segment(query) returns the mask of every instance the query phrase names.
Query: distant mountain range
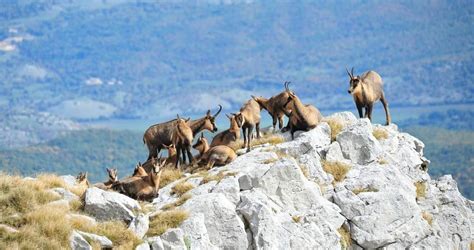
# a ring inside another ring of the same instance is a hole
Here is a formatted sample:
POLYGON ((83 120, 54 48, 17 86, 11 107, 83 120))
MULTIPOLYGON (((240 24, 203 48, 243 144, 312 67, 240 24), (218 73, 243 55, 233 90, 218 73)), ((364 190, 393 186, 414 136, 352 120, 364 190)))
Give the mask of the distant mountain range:
POLYGON ((400 1, 136 1, 8 1, 0 7, 0 112, 23 109, 51 113, 56 116, 78 121, 102 118, 149 118, 166 119, 177 114, 195 114, 222 104, 226 110, 236 110, 251 94, 269 96, 282 90, 282 81, 291 80, 291 87, 307 101, 323 108, 353 107, 352 100, 346 91, 348 83, 345 67, 354 67, 357 73, 370 69, 378 71, 383 77, 388 98, 392 106, 440 104, 473 102, 474 80, 474 6, 471 1, 438 1, 422 2, 400 1))

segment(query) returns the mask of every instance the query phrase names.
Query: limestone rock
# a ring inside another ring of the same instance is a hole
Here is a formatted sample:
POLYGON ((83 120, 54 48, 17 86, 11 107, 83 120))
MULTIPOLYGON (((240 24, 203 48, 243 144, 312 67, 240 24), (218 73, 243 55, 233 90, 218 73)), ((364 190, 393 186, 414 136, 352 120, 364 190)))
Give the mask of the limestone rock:
POLYGON ((139 203, 137 201, 126 196, 115 192, 105 191, 98 188, 93 187, 86 190, 85 194, 84 207, 84 211, 92 215, 97 219, 102 221, 107 220, 112 220, 116 219, 125 221, 130 222, 135 216, 132 210, 141 210, 139 203))

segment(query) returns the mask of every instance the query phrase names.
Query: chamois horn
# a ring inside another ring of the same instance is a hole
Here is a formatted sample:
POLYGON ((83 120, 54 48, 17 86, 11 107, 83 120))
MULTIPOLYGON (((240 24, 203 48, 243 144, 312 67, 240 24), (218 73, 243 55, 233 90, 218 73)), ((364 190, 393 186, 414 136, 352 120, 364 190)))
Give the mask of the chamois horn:
POLYGON ((214 117, 214 118, 218 116, 222 109, 222 107, 219 103, 218 107, 219 105, 219 109, 213 117, 214 117))

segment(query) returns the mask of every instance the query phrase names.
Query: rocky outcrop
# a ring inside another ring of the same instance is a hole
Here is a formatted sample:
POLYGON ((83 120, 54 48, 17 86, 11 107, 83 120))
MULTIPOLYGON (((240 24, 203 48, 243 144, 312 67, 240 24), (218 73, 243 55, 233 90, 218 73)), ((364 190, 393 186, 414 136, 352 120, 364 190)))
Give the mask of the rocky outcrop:
MULTIPOLYGON (((181 247, 181 237, 191 249, 302 249, 385 248, 390 249, 415 248, 469 249, 474 233, 472 203, 461 195, 454 180, 448 175, 433 181, 427 172, 429 162, 423 155, 424 144, 415 137, 398 131, 397 125, 384 126, 373 125, 366 119, 356 119, 349 111, 329 116, 344 126, 335 141, 331 141, 331 128, 325 121, 309 132, 297 132, 295 140, 279 144, 256 147, 250 152, 240 156, 229 165, 211 169, 208 174, 222 177, 201 185, 202 176, 195 175, 185 177, 197 188, 188 192, 193 196, 179 208, 189 211, 190 215, 177 229, 170 230, 159 238, 164 249, 172 234, 172 245, 181 247), (326 162, 341 163, 332 170, 326 162), (382 132, 384 136, 375 138, 374 131, 382 132)), ((155 210, 175 201, 179 198, 171 192, 171 187, 180 180, 160 189, 160 196, 152 202, 155 210)))
POLYGON ((118 193, 105 191, 95 187, 87 189, 84 195, 84 211, 92 215, 97 219, 102 221, 107 220, 122 220, 128 222, 133 221, 131 220, 135 217, 134 210, 138 212, 141 208, 138 202, 124 195, 118 193))

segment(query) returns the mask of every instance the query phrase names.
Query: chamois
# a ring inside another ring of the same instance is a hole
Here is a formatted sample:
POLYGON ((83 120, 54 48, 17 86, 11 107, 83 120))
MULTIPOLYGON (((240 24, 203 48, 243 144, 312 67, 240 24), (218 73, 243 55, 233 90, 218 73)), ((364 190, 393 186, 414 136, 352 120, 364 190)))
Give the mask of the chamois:
POLYGON ((82 185, 88 187, 90 186, 90 184, 87 178, 88 174, 87 172, 83 173, 84 172, 80 172, 76 177, 76 181, 77 185, 82 185))
POLYGON ((94 187, 101 188, 99 189, 107 190, 111 188, 113 184, 117 182, 118 180, 117 169, 110 168, 106 168, 108 175, 109 178, 108 181, 102 183, 98 183, 94 184, 94 187))
POLYGON ((288 88, 287 88, 290 82, 286 81, 284 84, 285 90, 278 94, 268 99, 260 96, 259 97, 251 96, 263 108, 269 113, 272 118, 273 131, 275 130, 277 121, 278 120, 279 129, 283 129, 283 118, 285 114, 291 107, 285 108, 289 94, 288 88))
POLYGON ((122 180, 117 183, 113 185, 113 189, 118 191, 132 198, 140 200, 150 200, 156 197, 158 193, 160 180, 162 171, 162 168, 165 164, 156 162, 152 170, 148 175, 139 177, 132 177, 122 180))
MULTIPOLYGON (((157 157, 159 153, 163 148, 163 145, 168 145, 172 143, 172 139, 171 136, 176 124, 177 120, 175 119, 170 121, 150 126, 145 132, 143 136, 143 141, 147 146, 149 152, 148 161, 153 157, 157 157)), ((217 128, 215 124, 215 120, 217 116, 218 116, 222 109, 222 105, 219 105, 219 110, 212 116, 209 109, 205 116, 199 119, 190 121, 189 125, 193 132, 193 136, 204 130, 207 130, 212 132, 216 132, 217 128)))
POLYGON ((354 76, 354 68, 352 68, 350 73, 346 67, 346 70, 350 78, 350 85, 348 91, 348 93, 352 95, 358 111, 360 119, 363 117, 363 108, 365 108, 365 112, 364 117, 372 121, 373 104, 379 100, 382 102, 385 112, 386 116, 386 125, 389 125, 391 121, 391 117, 389 112, 388 103, 385 98, 383 87, 383 83, 382 79, 380 75, 374 71, 368 71, 364 73, 360 76, 354 76))
POLYGON ((316 127, 322 120, 322 116, 320 112, 317 108, 310 104, 304 105, 296 95, 295 93, 289 90, 288 85, 286 87, 289 92, 289 96, 286 104, 284 105, 286 106, 292 103, 292 110, 287 112, 286 114, 289 118, 289 123, 288 123, 291 134, 292 139, 294 139, 294 132, 300 130, 307 131, 311 129, 316 127))
POLYGON ((210 148, 207 140, 202 133, 201 136, 193 147, 195 149, 199 151, 199 160, 198 165, 207 165, 208 170, 214 166, 214 165, 218 166, 222 166, 227 164, 233 161, 237 156, 233 149, 229 147, 224 145, 220 145, 210 148))
POLYGON ((165 163, 165 166, 167 166, 171 164, 175 165, 178 160, 178 157, 176 148, 174 144, 170 144, 169 146, 165 145, 163 145, 168 151, 168 157, 164 159, 165 163))
POLYGON ((256 101, 254 99, 250 99, 242 106, 238 114, 242 114, 244 122, 242 126, 243 135, 244 139, 244 143, 243 148, 247 147, 247 152, 249 152, 254 128, 255 126, 256 130, 257 138, 260 138, 260 118, 261 120, 260 112, 262 108, 260 104, 256 101))
POLYGON ((147 176, 148 174, 152 169, 156 163, 156 158, 152 158, 152 159, 149 163, 149 165, 152 165, 151 169, 150 167, 150 171, 146 171, 145 167, 139 162, 136 166, 133 173, 132 177, 138 177, 147 176))
POLYGON ((226 115, 229 119, 230 123, 230 125, 229 129, 223 131, 217 134, 213 139, 211 143, 211 147, 217 146, 220 145, 228 145, 232 142, 236 141, 241 138, 240 137, 240 129, 243 125, 244 121, 243 115, 239 113, 240 114, 233 114, 230 116, 226 114, 226 115))
POLYGON ((172 143, 176 146, 177 154, 177 159, 175 165, 177 169, 180 163, 186 164, 186 152, 187 154, 190 165, 193 161, 193 157, 191 152, 191 148, 193 140, 194 135, 192 130, 188 124, 189 118, 187 120, 181 119, 177 114, 177 119, 175 124, 175 128, 172 133, 172 143), (180 152, 183 155, 180 158, 180 152))

